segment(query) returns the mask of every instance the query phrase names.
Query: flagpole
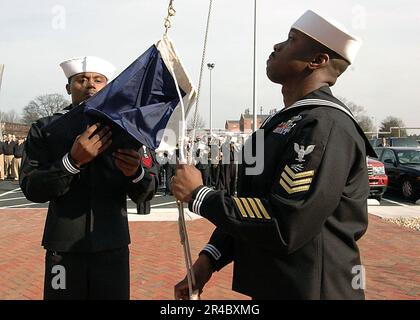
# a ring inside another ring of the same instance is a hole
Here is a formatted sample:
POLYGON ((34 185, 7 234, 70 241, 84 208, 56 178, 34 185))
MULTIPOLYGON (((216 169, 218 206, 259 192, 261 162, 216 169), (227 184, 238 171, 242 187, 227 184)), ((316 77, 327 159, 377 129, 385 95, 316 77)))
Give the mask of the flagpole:
MULTIPOLYGON (((188 236, 185 219, 183 202, 177 199, 178 215, 178 224, 181 244, 184 252, 184 257, 187 274, 189 297, 190 300, 200 300, 199 292, 196 288, 196 283, 191 255, 191 253, 188 236)), ((181 137, 179 145, 179 159, 177 159, 177 166, 180 163, 187 164, 188 158, 184 153, 184 145, 186 138, 186 128, 185 109, 182 96, 177 81, 174 71, 170 70, 173 75, 182 110, 182 131, 180 137, 181 137)), ((164 25, 165 29, 164 37, 167 37, 168 29, 171 28, 171 23, 170 18, 176 15, 176 11, 173 6, 173 0, 169 0, 168 15, 165 19, 164 25)))
MULTIPOLYGON (((0 64, 0 93, 1 91, 2 80, 4 69, 4 64, 0 64)), ((0 137, 4 136, 3 135, 2 128, 3 113, 1 111, 1 107, 0 109, 0 137)))
POLYGON ((257 114, 256 107, 257 93, 256 72, 256 58, 257 30, 257 0, 254 0, 254 42, 253 63, 253 131, 254 133, 257 129, 257 114))

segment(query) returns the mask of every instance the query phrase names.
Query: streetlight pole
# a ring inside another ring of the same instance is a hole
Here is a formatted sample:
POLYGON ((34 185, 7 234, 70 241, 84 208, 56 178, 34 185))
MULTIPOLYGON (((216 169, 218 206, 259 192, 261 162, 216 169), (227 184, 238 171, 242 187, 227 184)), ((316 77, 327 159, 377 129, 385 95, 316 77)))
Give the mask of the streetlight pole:
POLYGON ((373 121, 376 128, 376 138, 379 139, 379 127, 378 122, 375 116, 371 116, 372 121, 373 121))
POLYGON ((257 129, 257 115, 256 106, 257 95, 256 74, 256 54, 257 34, 257 0, 254 0, 254 44, 253 65, 253 131, 255 132, 257 129))
MULTIPOLYGON (((1 89, 2 80, 4 68, 4 64, 0 64, 0 91, 1 89)), ((1 139, 3 135, 2 126, 3 114, 0 109, 0 135, 1 139)))
POLYGON ((215 64, 213 63, 208 63, 207 66, 210 72, 210 124, 209 122, 210 130, 210 137, 212 134, 212 71, 215 66, 215 64))

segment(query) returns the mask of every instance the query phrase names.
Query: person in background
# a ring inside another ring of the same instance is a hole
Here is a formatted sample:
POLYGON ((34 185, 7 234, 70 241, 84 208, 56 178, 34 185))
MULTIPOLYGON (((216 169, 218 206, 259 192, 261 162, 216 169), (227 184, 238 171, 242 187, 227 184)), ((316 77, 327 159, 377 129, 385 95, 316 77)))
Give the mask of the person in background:
MULTIPOLYGON (((141 157, 141 161, 143 168, 147 168, 149 171, 151 176, 155 178, 156 181, 158 181, 158 168, 155 153, 151 150, 148 148, 144 146, 143 145, 140 151, 142 155, 141 157)), ((137 204, 137 214, 150 214, 151 212, 151 205, 150 200, 147 200, 143 201, 138 201, 137 204)), ((155 191, 156 192, 158 188, 158 184, 156 182, 156 186, 155 191)))
POLYGON ((13 139, 13 137, 11 134, 7 134, 7 139, 4 144, 4 149, 5 169, 5 178, 9 179, 13 179, 14 174, 13 169, 14 149, 14 147, 16 143, 13 139))
POLYGON ((5 177, 5 167, 4 150, 5 145, 4 140, 4 136, 2 137, 0 137, 0 181, 4 181, 5 177))
POLYGON ((19 174, 21 167, 21 162, 23 155, 25 138, 19 138, 17 143, 14 146, 14 156, 13 163, 14 179, 15 181, 19 180, 19 174))

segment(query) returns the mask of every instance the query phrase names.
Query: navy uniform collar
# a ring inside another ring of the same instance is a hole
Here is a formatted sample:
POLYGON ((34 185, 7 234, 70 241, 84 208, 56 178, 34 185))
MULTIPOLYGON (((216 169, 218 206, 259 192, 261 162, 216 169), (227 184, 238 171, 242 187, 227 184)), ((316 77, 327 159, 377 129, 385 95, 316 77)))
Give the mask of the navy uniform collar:
MULTIPOLYGON (((347 115, 351 118, 355 125, 359 133, 362 137, 365 143, 366 150, 366 154, 373 157, 377 157, 376 153, 372 147, 363 131, 359 125, 348 107, 342 102, 338 99, 334 97, 329 87, 330 86, 324 86, 310 93, 299 100, 289 107, 288 108, 284 108, 269 118, 263 123, 261 127, 262 129, 270 131, 272 126, 269 123, 272 119, 278 115, 282 115, 289 112, 289 111, 293 112, 297 109, 304 108, 308 108, 309 105, 314 107, 321 106, 331 107, 341 111, 347 115)), ((275 121, 272 122, 275 124, 275 121)))
POLYGON ((316 106, 318 102, 325 101, 329 102, 332 104, 329 106, 333 106, 333 104, 336 104, 344 109, 343 111, 352 118, 354 117, 349 108, 345 104, 335 97, 333 95, 331 90, 329 86, 324 86, 308 94, 287 108, 284 108, 278 112, 280 113, 285 112, 294 108, 304 106, 312 105, 316 106))

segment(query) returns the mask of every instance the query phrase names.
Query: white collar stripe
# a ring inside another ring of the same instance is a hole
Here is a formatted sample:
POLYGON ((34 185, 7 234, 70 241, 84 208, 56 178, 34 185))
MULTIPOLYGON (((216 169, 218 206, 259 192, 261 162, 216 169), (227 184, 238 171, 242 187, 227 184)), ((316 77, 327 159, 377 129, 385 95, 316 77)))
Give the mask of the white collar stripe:
POLYGON ((320 105, 329 106, 340 110, 344 112, 348 115, 353 119, 354 119, 353 115, 345 108, 342 106, 336 103, 330 101, 319 99, 305 99, 297 102, 288 108, 286 110, 302 106, 311 105, 320 105))
POLYGON ((272 115, 264 121, 264 122, 261 126, 262 129, 275 115, 288 111, 287 110, 303 106, 313 105, 314 106, 327 106, 332 107, 341 111, 345 113, 349 116, 355 121, 354 117, 349 110, 338 104, 331 101, 320 99, 304 99, 296 102, 289 107, 281 110, 272 115))

